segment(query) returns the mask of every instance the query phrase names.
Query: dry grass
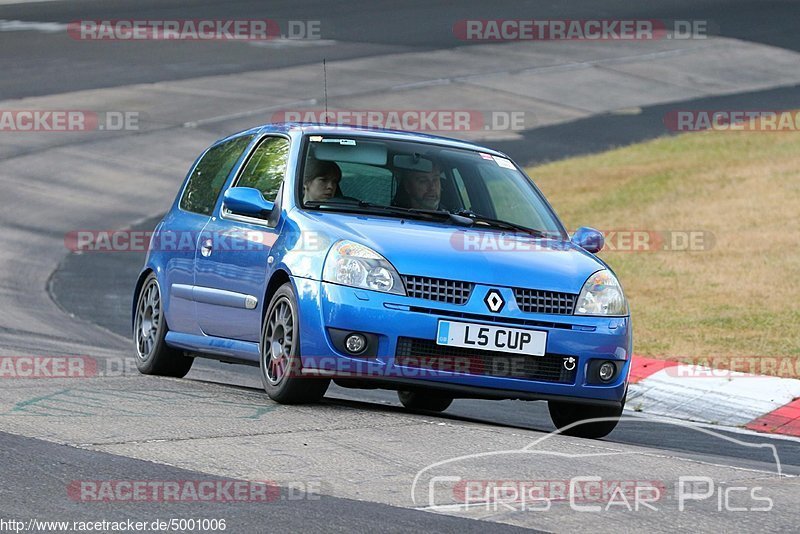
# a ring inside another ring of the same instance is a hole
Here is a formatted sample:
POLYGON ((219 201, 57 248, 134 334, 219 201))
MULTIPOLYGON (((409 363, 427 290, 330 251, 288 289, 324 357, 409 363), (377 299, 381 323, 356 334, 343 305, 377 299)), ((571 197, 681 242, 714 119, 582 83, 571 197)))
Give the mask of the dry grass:
POLYGON ((704 132, 660 139, 600 154, 553 163, 529 169, 530 174, 545 193, 570 230, 583 225, 598 228, 667 231, 699 230, 713 233, 715 241, 711 250, 642 252, 604 251, 600 255, 617 271, 632 307, 636 353, 648 356, 688 360, 716 356, 800 356, 800 133, 704 132))

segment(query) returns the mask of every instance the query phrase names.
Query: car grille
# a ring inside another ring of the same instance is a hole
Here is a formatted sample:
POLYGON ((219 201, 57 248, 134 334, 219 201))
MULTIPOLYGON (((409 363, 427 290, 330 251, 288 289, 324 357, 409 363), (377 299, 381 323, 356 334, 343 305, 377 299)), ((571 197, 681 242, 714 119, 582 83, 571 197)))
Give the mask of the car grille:
POLYGON ((564 362, 569 356, 550 354, 539 356, 514 355, 502 352, 470 349, 438 345, 432 340, 404 337, 399 337, 394 364, 407 367, 437 371, 448 371, 456 373, 532 380, 570 384, 575 382, 577 363, 571 371, 564 368, 564 362))
POLYGON ((464 305, 468 300, 472 291, 474 284, 467 282, 418 276, 405 275, 403 278, 408 296, 415 298, 424 299, 458 305, 464 305))
POLYGON ((563 315, 572 315, 578 295, 573 294, 531 289, 515 288, 514 293, 517 304, 521 311, 528 313, 533 313, 563 315))

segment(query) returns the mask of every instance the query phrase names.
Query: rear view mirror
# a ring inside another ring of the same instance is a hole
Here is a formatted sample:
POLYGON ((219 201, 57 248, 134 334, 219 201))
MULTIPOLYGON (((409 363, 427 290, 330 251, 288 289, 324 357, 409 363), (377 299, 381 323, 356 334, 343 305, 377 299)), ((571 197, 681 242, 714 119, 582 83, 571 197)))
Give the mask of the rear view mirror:
POLYGON ((232 187, 225 192, 223 199, 223 210, 227 209, 233 213, 252 216, 264 216, 269 214, 274 207, 274 203, 266 200, 258 189, 247 187, 232 187))
POLYGON ((429 173, 433 170, 433 161, 423 157, 419 154, 410 154, 408 155, 396 155, 393 159, 393 166, 398 169, 420 172, 429 173))

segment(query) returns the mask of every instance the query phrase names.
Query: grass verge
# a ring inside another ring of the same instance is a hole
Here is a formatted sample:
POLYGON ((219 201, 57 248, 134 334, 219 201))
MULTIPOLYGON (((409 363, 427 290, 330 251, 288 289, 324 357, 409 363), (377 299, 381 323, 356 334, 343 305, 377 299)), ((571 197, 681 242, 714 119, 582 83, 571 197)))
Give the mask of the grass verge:
POLYGON ((592 226, 604 231, 621 230, 600 255, 619 275, 632 309, 636 354, 695 362, 710 357, 790 357, 800 360, 800 134, 787 132, 738 132, 712 131, 667 137, 599 154, 542 165, 527 169, 571 231, 580 226, 592 226), (626 250, 625 236, 649 241, 669 250, 626 250), (685 250, 688 232, 702 232, 705 241, 685 250))

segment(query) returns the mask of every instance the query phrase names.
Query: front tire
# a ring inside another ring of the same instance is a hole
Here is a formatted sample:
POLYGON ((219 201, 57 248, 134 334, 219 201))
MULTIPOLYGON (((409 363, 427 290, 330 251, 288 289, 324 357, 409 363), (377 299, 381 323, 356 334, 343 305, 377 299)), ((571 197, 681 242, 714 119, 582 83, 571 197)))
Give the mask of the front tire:
POLYGON ((555 401, 548 401, 548 407, 551 418, 555 426, 565 435, 593 439, 603 438, 612 432, 617 425, 624 409, 625 399, 623 399, 620 407, 613 407, 588 405, 555 401), (599 418, 607 418, 607 420, 591 422, 581 422, 599 418))
POLYGON ((398 396, 401 403, 406 409, 413 411, 430 412, 443 412, 452 404, 453 398, 448 396, 422 391, 398 390, 398 396))
POLYGON ((133 335, 136 348, 136 366, 141 374, 182 378, 188 373, 192 366, 194 358, 184 356, 182 352, 168 347, 165 342, 165 338, 168 328, 163 314, 162 299, 159 285, 155 273, 150 273, 143 283, 137 299, 133 327, 133 335))
POLYGON ((298 404, 318 402, 324 395, 330 383, 330 379, 314 376, 302 376, 302 367, 300 355, 299 315, 297 301, 291 283, 287 282, 276 291, 265 315, 260 347, 260 365, 262 381, 266 392, 271 399, 282 404, 298 404))

